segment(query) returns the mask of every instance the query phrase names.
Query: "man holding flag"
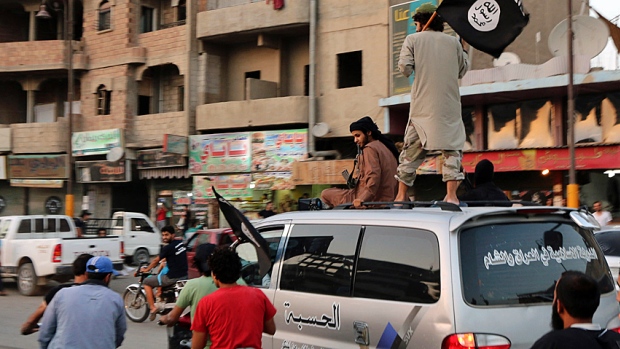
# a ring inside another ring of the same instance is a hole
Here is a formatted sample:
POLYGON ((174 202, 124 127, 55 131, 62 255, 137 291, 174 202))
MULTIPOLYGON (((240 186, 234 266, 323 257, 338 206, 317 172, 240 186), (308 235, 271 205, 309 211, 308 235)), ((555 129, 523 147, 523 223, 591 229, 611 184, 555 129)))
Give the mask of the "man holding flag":
POLYGON ((400 72, 408 78, 415 69, 415 79, 411 89, 411 99, 409 119, 405 133, 403 150, 400 155, 396 178, 399 182, 398 192, 395 201, 407 201, 409 188, 413 186, 417 169, 424 160, 428 150, 437 150, 442 152, 445 160, 442 167, 443 181, 447 183, 447 194, 443 201, 459 204, 456 193, 459 183, 464 177, 461 168, 462 151, 466 136, 461 114, 461 106, 458 79, 465 74, 469 66, 467 50, 468 44, 462 45, 457 38, 443 33, 444 23, 443 18, 433 16, 437 8, 429 2, 418 7, 413 17, 417 32, 406 37, 402 47, 398 64, 400 72))

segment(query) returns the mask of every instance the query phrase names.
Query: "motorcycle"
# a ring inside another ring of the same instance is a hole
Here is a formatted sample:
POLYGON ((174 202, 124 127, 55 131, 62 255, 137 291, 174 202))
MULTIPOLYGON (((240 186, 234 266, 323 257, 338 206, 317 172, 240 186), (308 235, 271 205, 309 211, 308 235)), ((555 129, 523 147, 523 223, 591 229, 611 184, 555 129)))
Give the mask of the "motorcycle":
MULTIPOLYGON (((150 311, 143 283, 147 277, 157 277, 157 275, 150 272, 144 272, 140 269, 149 263, 141 263, 135 275, 140 278, 138 283, 131 284, 127 286, 123 294, 123 298, 126 316, 132 321, 138 323, 143 322, 150 316, 150 311)), ((157 308, 157 314, 164 315, 170 312, 174 306, 180 290, 174 284, 163 288, 161 296, 159 300, 155 304, 157 308)))

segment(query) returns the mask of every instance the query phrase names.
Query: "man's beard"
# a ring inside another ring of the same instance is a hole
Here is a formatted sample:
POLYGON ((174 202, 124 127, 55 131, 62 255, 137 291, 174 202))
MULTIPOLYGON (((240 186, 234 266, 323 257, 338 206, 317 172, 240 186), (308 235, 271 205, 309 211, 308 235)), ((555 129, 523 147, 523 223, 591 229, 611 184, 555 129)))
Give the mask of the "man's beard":
POLYGON ((554 331, 555 330, 560 330, 564 329, 564 323, 557 310, 556 302, 554 302, 552 308, 551 324, 554 331))

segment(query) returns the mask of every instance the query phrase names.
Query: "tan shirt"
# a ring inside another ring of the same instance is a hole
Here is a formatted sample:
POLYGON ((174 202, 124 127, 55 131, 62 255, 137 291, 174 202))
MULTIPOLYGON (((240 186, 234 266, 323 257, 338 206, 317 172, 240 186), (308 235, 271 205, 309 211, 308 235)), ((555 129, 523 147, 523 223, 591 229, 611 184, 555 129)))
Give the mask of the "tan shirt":
POLYGON ((355 198, 365 201, 392 201, 396 195, 397 183, 395 177, 398 164, 395 157, 384 144, 377 140, 367 144, 362 150, 362 154, 359 158, 358 166, 360 171, 359 182, 356 188, 355 198))
POLYGON ((415 70, 414 82, 411 91, 411 99, 409 119, 413 123, 425 149, 432 150, 462 150, 465 140, 465 131, 462 119, 461 105, 458 81, 466 72, 469 66, 467 53, 463 50, 461 45, 455 37, 439 32, 429 30, 407 36, 402 47, 398 64, 400 72, 408 78, 415 70))

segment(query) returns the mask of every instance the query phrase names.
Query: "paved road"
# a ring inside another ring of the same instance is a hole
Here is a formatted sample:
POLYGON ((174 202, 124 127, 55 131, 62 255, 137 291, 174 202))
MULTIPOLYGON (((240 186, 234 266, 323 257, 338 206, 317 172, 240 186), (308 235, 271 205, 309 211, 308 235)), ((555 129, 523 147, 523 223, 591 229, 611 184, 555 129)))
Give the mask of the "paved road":
MULTIPOLYGON (((38 334, 34 334, 26 336, 20 334, 19 329, 21 325, 25 320, 38 306, 42 300, 42 296, 30 297, 21 296, 17 291, 15 282, 11 279, 4 279, 5 289, 9 294, 7 297, 0 297, 0 349, 34 349, 38 348, 38 334)), ((147 320, 143 323, 134 323, 128 320, 128 329, 125 335, 125 339, 121 348, 136 348, 163 349, 167 348, 166 328, 158 325, 157 326, 156 321, 151 322, 147 320)), ((110 287, 121 295, 127 285, 138 280, 131 276, 120 276, 111 282, 110 287)), ((91 324, 85 324, 85 326, 96 326, 96 321, 91 324)), ((51 281, 49 285, 55 285, 51 281)))

